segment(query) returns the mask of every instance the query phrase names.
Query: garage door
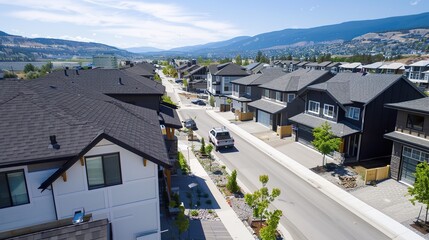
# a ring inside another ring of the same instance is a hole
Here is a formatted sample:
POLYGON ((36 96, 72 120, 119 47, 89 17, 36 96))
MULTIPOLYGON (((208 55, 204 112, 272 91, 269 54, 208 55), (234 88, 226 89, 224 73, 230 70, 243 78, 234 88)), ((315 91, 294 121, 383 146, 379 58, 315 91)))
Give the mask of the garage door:
POLYGON ((429 153, 424 152, 419 150, 403 146, 402 157, 401 177, 401 181, 402 181, 409 184, 414 184, 415 179, 414 172, 415 174, 417 164, 424 161, 429 161, 429 153))
POLYGON ((311 128, 305 126, 299 125, 298 128, 298 141, 306 145, 312 146, 311 141, 315 140, 314 139, 311 128))
POLYGON ((257 112, 257 122, 258 122, 268 127, 270 127, 270 114, 266 112, 259 110, 257 112))

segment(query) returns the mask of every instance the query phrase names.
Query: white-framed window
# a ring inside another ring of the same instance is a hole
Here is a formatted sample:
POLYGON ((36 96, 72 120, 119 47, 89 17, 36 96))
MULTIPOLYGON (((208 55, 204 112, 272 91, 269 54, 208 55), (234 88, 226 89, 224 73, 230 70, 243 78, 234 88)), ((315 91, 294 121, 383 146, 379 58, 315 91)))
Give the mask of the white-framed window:
POLYGON ((263 96, 266 98, 270 98, 270 91, 268 89, 264 89, 263 96))
POLYGON ((308 112, 312 113, 319 114, 320 103, 315 101, 309 100, 308 108, 308 112))
POLYGON ((334 107, 333 105, 325 104, 324 103, 323 115, 327 117, 332 118, 334 117, 334 107))
POLYGON ((283 102, 283 96, 282 92, 277 92, 276 90, 276 101, 283 102))
POLYGON ((87 173, 88 187, 90 190, 105 187, 122 184, 121 168, 120 165, 119 153, 110 153, 101 155, 86 157, 86 169, 87 173))
POLYGON ((295 97, 295 94, 287 94, 287 102, 291 102, 295 97))
POLYGON ((355 107, 346 107, 346 117, 351 119, 358 120, 359 120, 360 116, 360 109, 355 107))
POLYGON ((16 170, 4 172, 0 172, 0 209, 10 207, 21 205, 29 203, 29 199, 26 182, 24 170, 16 170))

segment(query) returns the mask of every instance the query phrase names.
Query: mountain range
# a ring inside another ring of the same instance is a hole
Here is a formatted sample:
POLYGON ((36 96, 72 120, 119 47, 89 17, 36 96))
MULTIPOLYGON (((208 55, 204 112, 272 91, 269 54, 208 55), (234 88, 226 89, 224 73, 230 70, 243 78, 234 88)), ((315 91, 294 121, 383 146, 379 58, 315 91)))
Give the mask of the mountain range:
POLYGON ((199 45, 181 47, 163 51, 159 49, 145 47, 122 49, 98 43, 88 43, 56 39, 44 38, 27 38, 19 36, 10 35, 0 31, 0 60, 13 60, 13 58, 24 60, 45 58, 93 57, 93 55, 104 54, 114 54, 119 57, 126 58, 136 58, 144 56, 174 56, 183 55, 195 57, 202 56, 220 57, 231 56, 236 54, 251 55, 260 50, 278 50, 296 47, 306 47, 321 44, 335 44, 352 41, 355 38, 370 33, 401 31, 412 29, 425 29, 429 28, 429 12, 419 14, 371 20, 353 21, 324 26, 302 29, 287 29, 259 34, 254 36, 243 36, 237 37, 224 41, 215 42, 199 45))

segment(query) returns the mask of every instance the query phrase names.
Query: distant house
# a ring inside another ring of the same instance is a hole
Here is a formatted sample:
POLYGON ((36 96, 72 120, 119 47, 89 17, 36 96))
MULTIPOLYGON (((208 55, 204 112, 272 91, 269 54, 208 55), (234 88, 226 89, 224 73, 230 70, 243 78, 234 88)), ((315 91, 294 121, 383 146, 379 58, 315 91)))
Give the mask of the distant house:
POLYGON ((63 232, 57 230, 67 228, 72 234, 71 239, 88 238, 135 239, 139 237, 146 239, 161 239, 160 208, 160 187, 159 171, 171 168, 161 129, 157 111, 128 104, 93 90, 76 88, 71 84, 52 83, 46 84, 40 81, 15 81, 5 80, 0 82, 0 131, 3 135, 0 139, 0 187, 1 191, 0 212, 0 233, 10 237, 22 233, 28 234, 36 224, 38 228, 50 226, 50 230, 45 236, 59 237, 63 232), (88 216, 79 229, 72 226, 72 217, 78 217, 80 212, 88 216))
POLYGON ((265 63, 255 62, 250 64, 246 66, 244 66, 244 67, 247 72, 251 74, 261 73, 261 70, 265 68, 264 64, 265 63))
POLYGON ((373 63, 364 65, 362 65, 362 72, 371 73, 381 73, 381 71, 380 67, 384 65, 386 63, 382 62, 377 62, 373 63))
POLYGON ((248 107, 248 103, 257 100, 261 98, 262 89, 257 86, 266 83, 270 81, 286 74, 284 70, 280 68, 266 68, 261 70, 261 73, 254 74, 244 77, 232 81, 232 93, 233 94, 226 96, 232 100, 232 110, 246 113, 251 112, 248 107))
POLYGON ((262 95, 261 99, 252 102, 248 104, 249 108, 255 113, 256 121, 270 128, 274 131, 277 131, 277 126, 287 126, 290 117, 296 115, 304 107, 302 99, 296 99, 296 96, 302 92, 308 85, 326 81, 333 76, 327 71, 300 69, 290 73, 286 74, 258 86, 262 91, 262 95))
POLYGON ((205 66, 193 65, 197 66, 185 74, 183 77, 188 80, 188 91, 205 91, 207 88, 207 67, 205 66))
POLYGON ((289 119, 295 126, 297 140, 310 146, 313 139, 312 130, 325 122, 330 125, 334 134, 342 140, 339 152, 334 156, 348 163, 366 161, 380 161, 387 162, 391 152, 391 142, 383 138, 384 134, 393 130, 395 123, 395 114, 394 110, 383 108, 384 104, 398 102, 420 98, 424 96, 411 82, 399 75, 387 74, 339 73, 326 82, 308 86, 299 97, 305 101, 305 110, 289 119))
POLYGON ((397 111, 396 124, 394 130, 384 135, 385 138, 393 141, 393 147, 391 153, 390 167, 391 171, 391 177, 397 180, 411 185, 414 184, 415 178, 414 174, 416 170, 416 165, 421 162, 429 162, 429 98, 425 97, 419 99, 403 102, 387 104, 385 106, 386 108, 395 110, 397 111))
POLYGON ((227 63, 216 65, 212 65, 208 66, 207 81, 207 90, 208 94, 215 97, 217 106, 220 104, 224 104, 226 100, 225 95, 231 95, 232 91, 232 84, 231 82, 239 78, 249 75, 243 67, 239 65, 229 62, 231 63, 227 63))
POLYGON ((123 69, 127 72, 134 73, 132 74, 138 75, 143 77, 148 78, 152 80, 154 79, 155 71, 155 66, 151 64, 146 62, 141 62, 143 63, 132 64, 131 67, 130 67, 123 69))
POLYGON ((352 72, 350 73, 360 72, 362 68, 362 67, 361 63, 357 62, 353 62, 355 63, 346 63, 339 66, 339 72, 352 72))
POLYGON ((287 62, 285 63, 287 64, 285 64, 288 71, 288 72, 292 72, 298 69, 300 66, 297 65, 301 63, 301 61, 297 61, 293 60, 287 62))
POLYGON ((306 70, 307 69, 318 70, 326 70, 328 66, 333 62, 330 61, 325 61, 320 63, 314 62, 312 62, 305 65, 306 70))
POLYGON ((339 67, 343 64, 339 62, 332 62, 326 66, 324 70, 327 70, 334 74, 337 74, 339 71, 339 67))
POLYGON ((116 57, 112 55, 96 55, 98 56, 93 56, 93 66, 94 68, 113 69, 117 69, 118 67, 118 61, 116 57))
POLYGON ((391 63, 386 63, 378 68, 380 69, 380 73, 387 74, 403 74, 405 70, 405 65, 401 63, 393 62, 391 63))
POLYGON ((423 60, 411 64, 407 66, 406 67, 408 71, 408 75, 407 76, 409 80, 419 85, 427 88, 429 85, 429 60, 423 60))

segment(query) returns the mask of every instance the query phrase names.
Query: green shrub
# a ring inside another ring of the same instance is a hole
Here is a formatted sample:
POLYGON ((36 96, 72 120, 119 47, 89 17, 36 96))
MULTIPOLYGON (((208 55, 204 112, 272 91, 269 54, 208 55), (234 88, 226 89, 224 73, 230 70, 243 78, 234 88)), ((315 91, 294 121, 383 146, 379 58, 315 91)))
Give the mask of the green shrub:
POLYGON ((237 178, 237 171, 235 170, 233 170, 231 174, 232 175, 228 177, 228 181, 226 185, 227 189, 232 193, 236 193, 240 190, 239 189, 236 178, 237 178))
POLYGON ((185 158, 181 152, 178 152, 178 161, 180 168, 182 172, 182 174, 187 174, 189 170, 189 166, 188 166, 185 158))
POLYGON ((191 216, 195 217, 199 215, 199 214, 198 210, 192 210, 191 212, 191 216))

